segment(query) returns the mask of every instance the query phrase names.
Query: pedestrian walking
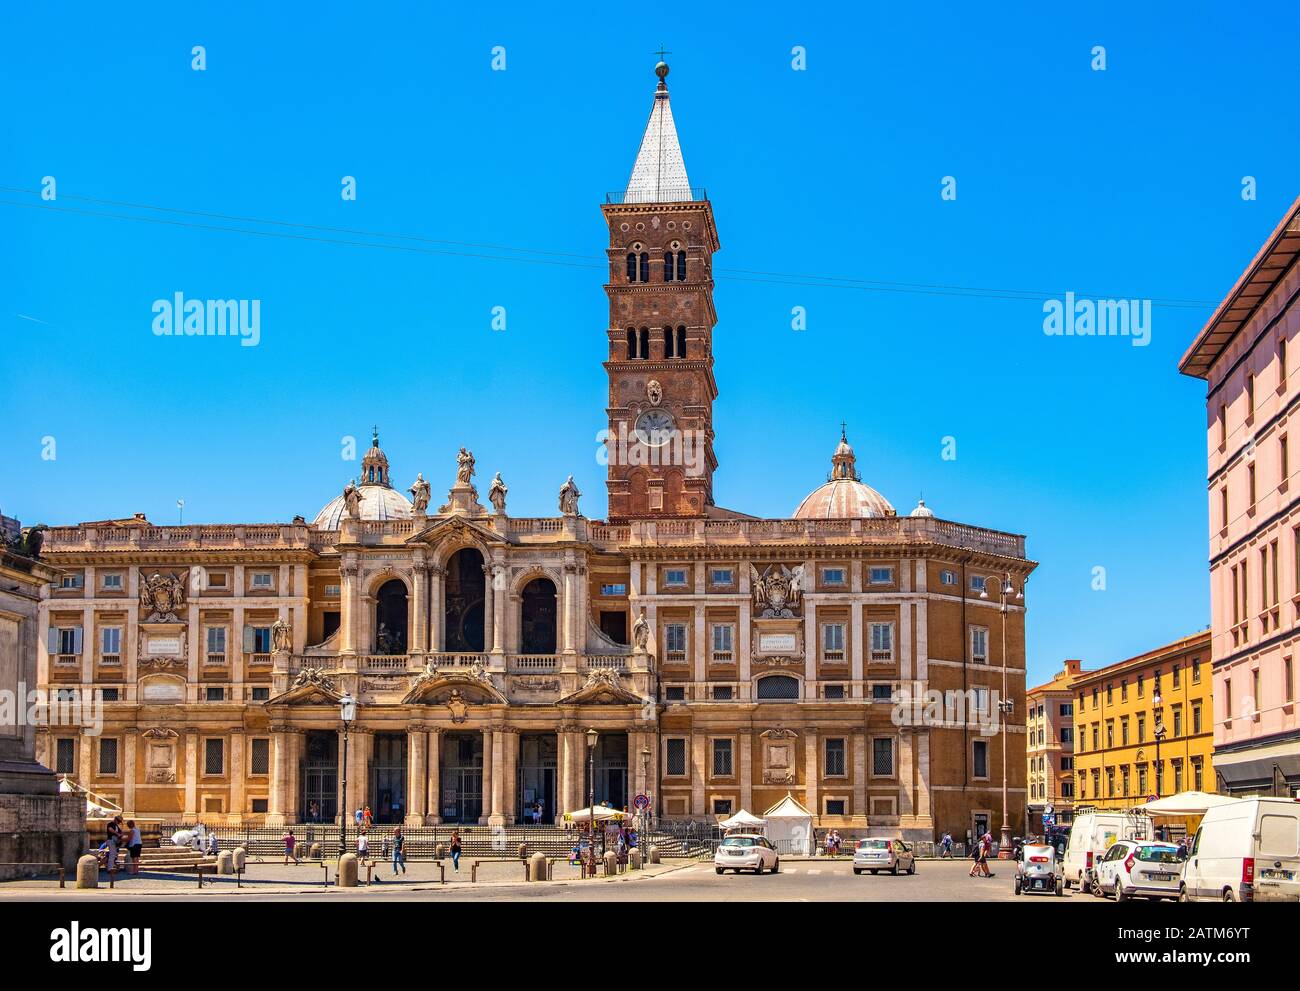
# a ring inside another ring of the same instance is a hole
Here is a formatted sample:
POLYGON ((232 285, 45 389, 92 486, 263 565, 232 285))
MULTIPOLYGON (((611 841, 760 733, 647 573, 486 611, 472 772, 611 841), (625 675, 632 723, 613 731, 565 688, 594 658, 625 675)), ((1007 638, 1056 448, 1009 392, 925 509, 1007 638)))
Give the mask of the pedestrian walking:
POLYGON ((996 876, 989 870, 988 859, 993 850, 993 841, 991 833, 986 832, 981 839, 981 843, 983 848, 983 854, 981 858, 981 872, 982 876, 987 878, 996 876))
POLYGON ((207 848, 207 855, 211 857, 216 857, 219 852, 219 842, 216 833, 208 833, 207 848))
POLYGON ((400 866, 402 874, 406 874, 404 846, 405 839, 400 826, 395 829, 392 839, 392 855, 393 873, 396 875, 400 866))
POLYGON ((459 867, 459 862, 462 850, 462 846, 459 831, 454 829, 451 837, 450 846, 450 853, 453 863, 454 868, 458 873, 459 867))
POLYGON ((285 852, 284 861, 284 865, 288 864, 291 858, 296 866, 300 863, 296 850, 297 838, 291 828, 283 837, 285 852))
POLYGON ((368 805, 364 807, 363 814, 363 825, 367 830, 371 827, 373 820, 372 812, 368 805))
POLYGON ((369 851, 368 838, 366 833, 363 831, 358 834, 357 845, 357 851, 358 859, 363 862, 369 857, 369 851))
POLYGON ((945 831, 941 837, 940 852, 940 859, 947 858, 952 860, 954 855, 953 848, 953 840, 950 833, 945 831))
POLYGON ((981 837, 978 842, 974 844, 971 850, 972 865, 969 874, 970 877, 982 876, 981 863, 981 859, 983 855, 983 838, 981 837))
POLYGON ((107 841, 106 856, 106 869, 111 872, 116 872, 118 852, 122 842, 122 817, 119 815, 110 820, 106 828, 107 841))
POLYGON ((141 831, 136 825, 135 820, 127 820, 126 825, 126 845, 130 855, 131 873, 138 873, 143 844, 141 831))

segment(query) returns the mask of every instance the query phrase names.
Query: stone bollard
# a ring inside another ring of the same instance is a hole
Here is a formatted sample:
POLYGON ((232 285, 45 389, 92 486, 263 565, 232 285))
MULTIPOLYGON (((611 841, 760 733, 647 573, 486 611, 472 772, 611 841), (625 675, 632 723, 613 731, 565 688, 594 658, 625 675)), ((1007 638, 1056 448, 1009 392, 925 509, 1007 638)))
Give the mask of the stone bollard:
POLYGON ((322 859, 322 847, 319 841, 311 844, 308 855, 308 859, 318 861, 322 859))
POLYGON ((656 845, 650 845, 648 853, 648 862, 651 864, 656 864, 660 863, 660 856, 658 848, 656 845))
POLYGON ((337 872, 337 887, 356 887, 358 882, 358 865, 357 856, 352 853, 345 853, 339 858, 337 872))
POLYGON ((628 870, 639 870, 642 866, 642 855, 639 848, 633 848, 629 851, 628 862, 628 870))
POLYGON ((616 853, 613 851, 608 851, 603 855, 604 875, 607 877, 615 875, 618 869, 618 862, 616 853))
POLYGON ((528 844, 525 842, 521 842, 518 847, 518 856, 521 861, 528 859, 528 844))
POLYGON ((221 875, 229 875, 234 873, 233 853, 230 851, 222 851, 218 853, 216 860, 217 873, 221 875))
POLYGON ((246 869, 247 851, 243 846, 234 848, 233 855, 233 867, 236 872, 241 872, 246 869))
POLYGON ((445 859, 446 855, 446 850, 444 844, 438 843, 435 848, 435 859, 440 860, 445 859))
POLYGON ((529 868, 529 881, 531 882, 548 880, 548 867, 546 855, 539 851, 531 856, 528 862, 529 868))
POLYGON ((85 888, 92 889, 98 887, 99 862, 96 856, 88 854, 80 857, 77 862, 76 881, 75 887, 79 889, 85 888))

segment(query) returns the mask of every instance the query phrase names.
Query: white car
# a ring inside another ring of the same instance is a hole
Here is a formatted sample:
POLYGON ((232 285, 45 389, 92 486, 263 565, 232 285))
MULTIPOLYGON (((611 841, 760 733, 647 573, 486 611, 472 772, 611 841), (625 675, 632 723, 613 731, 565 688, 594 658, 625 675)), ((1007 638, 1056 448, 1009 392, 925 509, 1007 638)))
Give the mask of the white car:
POLYGON ((764 836, 756 834, 733 834, 725 837, 715 852, 714 860, 716 873, 720 875, 729 869, 738 873, 742 870, 751 870, 760 874, 767 870, 774 874, 779 872, 779 855, 773 843, 764 836))
POLYGON ((867 838, 858 841, 853 858, 853 870, 856 876, 868 871, 874 875, 885 869, 895 875, 902 871, 911 874, 916 874, 915 857, 913 846, 902 840, 890 838, 867 838))
POLYGON ((1163 898, 1178 899, 1183 860, 1178 853, 1178 847, 1172 843, 1123 840, 1114 843, 1096 865, 1096 882, 1093 893, 1104 897, 1108 894, 1114 896, 1118 903, 1136 896, 1157 900, 1163 898))

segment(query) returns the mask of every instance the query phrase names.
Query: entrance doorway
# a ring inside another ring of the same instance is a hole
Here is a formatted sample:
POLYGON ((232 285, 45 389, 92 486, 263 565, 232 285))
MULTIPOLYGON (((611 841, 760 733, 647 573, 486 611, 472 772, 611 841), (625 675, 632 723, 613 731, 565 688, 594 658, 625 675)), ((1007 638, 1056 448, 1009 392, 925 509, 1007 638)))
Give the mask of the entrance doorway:
POLYGON ((477 824, 483 813, 482 779, 483 773, 483 754, 482 733, 447 733, 442 735, 440 762, 440 788, 439 813, 444 823, 477 824))
POLYGON ((564 812, 557 805, 557 790, 558 742, 555 733, 530 734, 522 733, 519 738, 517 789, 519 807, 515 810, 518 823, 533 824, 540 805, 540 823, 553 823, 557 814, 564 812))
POLYGON ((407 650, 408 618, 406 585, 400 580, 393 578, 382 585, 376 594, 375 653, 386 655, 401 654, 407 650))
POLYGON ((381 824, 402 824, 406 811, 407 777, 407 737, 405 733, 376 733, 374 741, 374 755, 371 765, 371 795, 373 822, 381 824))
POLYGON ((338 774, 339 750, 338 733, 331 731, 312 730, 306 733, 304 758, 301 764, 300 775, 302 790, 300 813, 304 822, 313 823, 333 823, 338 816, 338 774))
POLYGON ((600 734, 595 750, 594 767, 595 775, 594 796, 597 804, 604 803, 616 809, 625 809, 628 805, 628 738, 626 734, 600 734))

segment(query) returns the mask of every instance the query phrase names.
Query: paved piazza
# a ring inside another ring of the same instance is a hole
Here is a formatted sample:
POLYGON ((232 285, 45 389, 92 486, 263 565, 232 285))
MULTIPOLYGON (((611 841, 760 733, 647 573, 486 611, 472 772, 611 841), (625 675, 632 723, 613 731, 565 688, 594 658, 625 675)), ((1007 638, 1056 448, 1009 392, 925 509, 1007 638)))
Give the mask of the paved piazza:
POLYGON ((716 875, 711 862, 672 862, 639 876, 634 874, 609 879, 579 880, 574 870, 558 864, 553 882, 525 884, 518 881, 523 870, 516 864, 497 862, 481 866, 478 883, 469 884, 467 860, 459 878, 448 868, 448 884, 438 885, 436 865, 426 862, 413 865, 406 878, 393 882, 391 872, 375 874, 383 881, 347 891, 323 885, 324 868, 305 864, 297 868, 254 864, 238 890, 233 878, 218 878, 198 890, 193 876, 142 877, 125 879, 110 892, 106 885, 94 891, 60 890, 49 881, 22 881, 0 885, 0 901, 12 899, 57 900, 264 900, 533 901, 750 901, 889 902, 893 901, 1098 903, 1102 900, 1071 891, 1062 896, 1014 896, 1012 888, 1013 870, 994 868, 996 877, 984 881, 968 878, 968 862, 920 862, 916 876, 854 875, 848 861, 801 861, 783 864, 780 875, 716 875))

